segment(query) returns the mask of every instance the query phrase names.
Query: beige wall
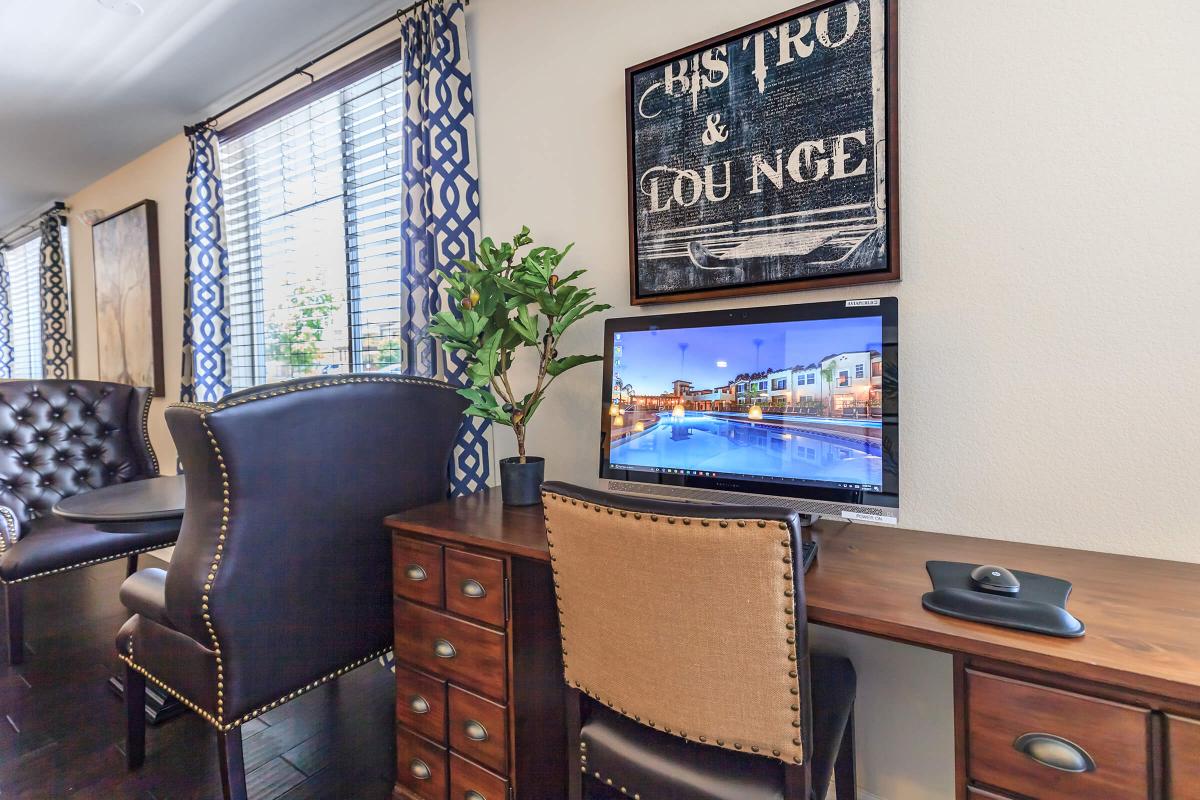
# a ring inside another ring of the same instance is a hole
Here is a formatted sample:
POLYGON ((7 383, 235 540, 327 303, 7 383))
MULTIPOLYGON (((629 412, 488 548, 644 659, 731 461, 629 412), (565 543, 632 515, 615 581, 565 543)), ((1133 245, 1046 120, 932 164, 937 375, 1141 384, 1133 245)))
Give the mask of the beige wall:
POLYGON ((175 450, 161 412, 167 403, 178 400, 182 342, 183 277, 184 273, 183 216, 185 179, 189 150, 186 138, 180 134, 67 199, 70 210, 69 232, 77 369, 80 378, 98 377, 97 326, 91 231, 78 217, 83 211, 97 209, 109 214, 146 199, 157 202, 164 357, 165 397, 154 399, 151 417, 151 438, 164 472, 174 472, 175 450))
MULTIPOLYGON (((677 306, 685 310, 895 294, 901 309, 902 522, 909 527, 1200 562, 1193 463, 1200 446, 1194 411, 1200 383, 1195 302, 1200 296, 1200 252, 1191 210, 1200 206, 1200 88, 1192 32, 1200 28, 1200 6, 1168 0, 1129 3, 901 0, 900 48, 903 283, 677 306)), ((483 0, 470 6, 485 232, 506 237, 527 223, 541 242, 577 241, 574 257, 618 315, 645 313, 628 307, 623 68, 789 7, 789 0, 606 0, 483 0)), ((889 800, 952 798, 951 671, 947 656, 863 637, 820 630, 817 641, 850 654, 858 668, 860 781, 865 790, 889 800)), ((179 136, 69 199, 72 210, 115 210, 149 196, 160 204, 167 391, 177 393, 182 297, 182 209, 187 143, 179 136)), ((532 431, 531 451, 549 456, 548 477, 595 483, 600 371, 592 365, 558 380, 532 431)), ((81 375, 96 371, 90 236, 72 219, 72 251, 81 375)), ((593 318, 580 325, 567 345, 581 351, 600 347, 601 321, 593 318)), ((153 437, 161 455, 174 455, 158 415, 153 437)), ((513 452, 510 433, 497 435, 500 456, 513 452)))
MULTIPOLYGON (((917 528, 1200 562, 1194 466, 1200 443, 1195 417, 1200 375, 1195 349, 1200 291, 1200 244, 1190 210, 1200 205, 1200 85, 1191 33, 1200 28, 1198 6, 1165 0, 1144 3, 947 0, 900 0, 900 188, 904 282, 897 284, 675 306, 676 311, 894 294, 901 300, 902 524, 917 528)), ((485 231, 506 237, 526 223, 544 243, 578 242, 573 254, 617 315, 653 313, 628 307, 624 68, 795 5, 791 0, 606 0, 483 0, 470 6, 485 231)), ((860 677, 860 784, 888 800, 952 798, 951 675, 948 656, 828 631, 818 638, 853 655, 860 677)), ((556 383, 531 432, 531 452, 548 456, 547 477, 595 483, 600 368, 579 368, 556 383)), ((600 348, 601 320, 582 323, 565 344, 575 352, 600 348)), ((501 456, 512 451, 510 434, 500 432, 501 456)))

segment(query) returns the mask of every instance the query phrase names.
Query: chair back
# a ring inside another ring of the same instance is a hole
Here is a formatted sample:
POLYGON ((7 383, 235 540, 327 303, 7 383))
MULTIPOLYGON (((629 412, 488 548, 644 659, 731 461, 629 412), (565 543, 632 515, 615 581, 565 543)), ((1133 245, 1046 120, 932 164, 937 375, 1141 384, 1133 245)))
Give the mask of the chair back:
POLYGON ((157 475, 159 467, 148 436, 147 421, 150 405, 150 389, 116 383, 82 380, 0 380, 0 505, 9 508, 22 525, 49 514, 57 501, 96 488, 157 475))
POLYGON ((695 742, 773 758, 788 764, 804 763, 811 722, 799 515, 782 508, 699 505, 629 498, 555 482, 543 485, 546 524, 557 594, 566 682, 600 703, 647 726, 695 742))
POLYGON ((390 538, 382 522, 385 515, 446 497, 448 458, 467 403, 447 383, 401 376, 366 374, 293 380, 231 395, 215 405, 181 404, 168 408, 167 419, 186 474, 186 508, 178 542, 166 579, 166 612, 174 626, 217 654, 218 716, 228 722, 354 663, 379 655, 392 645, 390 538))

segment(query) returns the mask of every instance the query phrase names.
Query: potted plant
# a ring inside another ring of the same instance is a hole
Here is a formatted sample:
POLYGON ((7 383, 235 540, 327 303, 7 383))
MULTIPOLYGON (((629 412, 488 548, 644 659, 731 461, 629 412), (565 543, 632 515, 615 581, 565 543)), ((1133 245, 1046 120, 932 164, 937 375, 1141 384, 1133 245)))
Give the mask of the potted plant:
POLYGON ((456 308, 437 313, 430 329, 448 351, 460 351, 466 360, 469 385, 457 391, 472 403, 465 412, 513 428, 519 456, 500 460, 503 499, 507 505, 530 505, 538 503, 544 474, 544 458, 525 454, 528 426, 556 377, 577 366, 602 359, 600 355, 562 355, 558 349, 559 340, 569 327, 590 314, 606 310, 611 306, 593 302, 594 289, 578 287, 574 282, 587 270, 576 270, 562 277, 558 270, 573 245, 560 249, 546 246, 533 247, 529 229, 525 227, 510 241, 497 245, 488 237, 480 243, 475 260, 455 259, 463 271, 438 271, 456 308), (531 348, 538 362, 533 389, 523 393, 516 390, 510 374, 518 353, 531 348))

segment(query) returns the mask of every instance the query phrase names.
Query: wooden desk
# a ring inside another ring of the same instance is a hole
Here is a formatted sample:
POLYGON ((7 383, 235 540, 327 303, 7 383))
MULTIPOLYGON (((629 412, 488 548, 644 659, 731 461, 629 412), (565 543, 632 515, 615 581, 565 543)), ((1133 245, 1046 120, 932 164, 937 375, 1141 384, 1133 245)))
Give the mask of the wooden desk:
MULTIPOLYGON (((954 654, 957 794, 959 800, 989 800, 1019 797, 1200 800, 1200 565, 1188 564, 829 521, 814 528, 821 554, 805 578, 809 621, 954 654), (988 563, 1065 578, 1075 585, 1068 609, 1088 626, 1081 639, 1061 639, 952 619, 923 610, 919 597, 931 587, 924 567, 927 559, 988 563), (1023 734, 1049 734, 1029 747, 1050 757, 1074 756, 1073 744, 1095 765, 1086 772, 1068 772, 1042 764, 1013 747, 1023 734)), ((439 543, 443 548, 493 555, 526 575, 549 569, 540 509, 505 509, 496 493, 487 492, 390 517, 387 522, 401 539, 439 543)), ((543 633, 556 612, 550 589, 526 580, 518 604, 543 633)), ((526 683, 557 680, 548 659, 526 683)), ((563 724, 549 716, 541 721, 542 734, 563 724)), ((510 682, 515 669, 513 648, 508 666, 510 682)), ((524 795, 518 778, 514 785, 518 798, 524 795)), ((405 660, 398 637, 397 659, 405 660)))

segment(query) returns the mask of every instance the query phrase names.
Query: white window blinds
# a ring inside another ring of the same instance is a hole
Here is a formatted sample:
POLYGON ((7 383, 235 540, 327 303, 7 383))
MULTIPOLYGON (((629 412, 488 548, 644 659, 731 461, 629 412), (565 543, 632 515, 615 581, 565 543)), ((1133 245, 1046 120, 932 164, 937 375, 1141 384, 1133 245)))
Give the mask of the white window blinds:
POLYGON ((235 389, 306 375, 383 369, 400 362, 401 289, 400 188, 402 169, 403 79, 395 56, 387 63, 248 131, 222 136, 220 153, 231 274, 232 384, 235 389))
POLYGON ((9 300, 12 312, 11 342, 14 358, 11 375, 15 379, 43 379, 40 297, 40 253, 41 237, 35 236, 19 246, 5 251, 4 256, 10 282, 9 300))

